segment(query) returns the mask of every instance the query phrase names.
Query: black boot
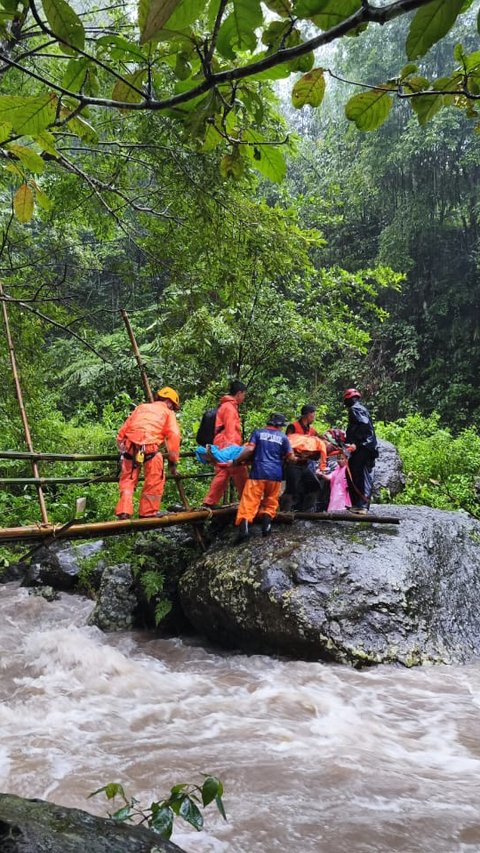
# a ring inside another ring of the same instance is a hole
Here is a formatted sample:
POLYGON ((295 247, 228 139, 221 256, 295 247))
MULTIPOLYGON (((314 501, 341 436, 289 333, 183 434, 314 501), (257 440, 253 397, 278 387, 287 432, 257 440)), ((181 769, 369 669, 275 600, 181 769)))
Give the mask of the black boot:
POLYGON ((262 518, 262 536, 265 537, 269 536, 271 534, 272 526, 272 519, 269 515, 265 513, 262 518))
POLYGON ((247 520, 243 519, 240 523, 238 531, 238 535, 236 541, 238 544, 248 539, 250 534, 249 531, 249 525, 247 520))

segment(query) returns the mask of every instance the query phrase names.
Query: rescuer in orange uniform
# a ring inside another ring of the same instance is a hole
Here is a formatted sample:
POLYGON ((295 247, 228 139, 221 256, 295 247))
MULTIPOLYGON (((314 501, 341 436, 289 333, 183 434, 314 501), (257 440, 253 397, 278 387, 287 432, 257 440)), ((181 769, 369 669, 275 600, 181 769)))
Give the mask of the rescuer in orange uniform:
MULTIPOLYGON (((229 393, 221 398, 215 421, 214 445, 221 449, 233 445, 242 445, 241 425, 238 407, 244 401, 247 389, 246 385, 238 380, 234 380, 230 386, 229 393)), ((203 501, 203 507, 214 508, 222 498, 230 478, 233 478, 240 498, 249 474, 244 466, 236 467, 228 467, 215 465, 215 473, 208 492, 203 501)))
POLYGON ((176 475, 176 464, 178 460, 181 437, 175 413, 179 410, 180 402, 178 393, 170 387, 165 387, 158 391, 154 402, 138 405, 124 423, 117 434, 117 445, 121 453, 121 470, 119 482, 120 497, 115 512, 118 519, 129 519, 133 513, 133 496, 139 477, 142 463, 144 467, 144 479, 139 506, 139 517, 153 517, 167 514, 159 511, 165 485, 164 464, 160 446, 165 443, 170 474, 176 475))

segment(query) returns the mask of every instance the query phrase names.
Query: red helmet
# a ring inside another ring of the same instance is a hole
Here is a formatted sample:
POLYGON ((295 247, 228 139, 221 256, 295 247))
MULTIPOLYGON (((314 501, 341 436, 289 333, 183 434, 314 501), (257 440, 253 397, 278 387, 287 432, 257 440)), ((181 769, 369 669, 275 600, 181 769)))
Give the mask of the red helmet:
POLYGON ((356 397, 360 398, 361 394, 357 389, 353 388, 348 388, 350 389, 345 390, 343 394, 343 399, 346 400, 356 397))

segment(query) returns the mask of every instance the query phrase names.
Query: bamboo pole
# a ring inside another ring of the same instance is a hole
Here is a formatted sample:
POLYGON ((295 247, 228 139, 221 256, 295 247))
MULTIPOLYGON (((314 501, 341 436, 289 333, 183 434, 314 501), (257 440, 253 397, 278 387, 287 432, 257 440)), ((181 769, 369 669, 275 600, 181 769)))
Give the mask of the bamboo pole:
MULTIPOLYGON (((118 482, 118 476, 112 474, 93 476, 89 475, 76 477, 45 477, 19 478, 21 477, 4 478, 0 477, 0 485, 20 484, 21 485, 35 485, 46 486, 60 484, 95 484, 105 482, 118 482)), ((211 473, 203 473, 182 474, 178 474, 176 478, 171 475, 166 475, 166 480, 202 479, 211 477, 211 473)))
MULTIPOLYGON (((184 524, 204 523, 212 518, 233 516, 237 513, 238 504, 214 510, 201 510, 172 513, 161 518, 153 517, 149 518, 79 524, 72 524, 68 530, 68 536, 60 534, 65 525, 38 525, 16 528, 0 528, 0 542, 36 541, 51 540, 58 538, 75 539, 101 538, 113 535, 119 535, 184 524)), ((366 515, 357 515, 345 512, 322 513, 278 513, 274 520, 278 523, 292 524, 296 519, 316 521, 342 521, 355 523, 400 524, 400 518, 392 516, 378 515, 370 512, 366 515)))
MULTIPOLYGON (((8 348, 17 399, 24 431, 26 443, 30 453, 34 452, 31 437, 28 420, 25 408, 16 361, 15 351, 11 334, 6 300, 2 300, 2 309, 8 348)), ((41 515, 43 523, 48 524, 49 522, 43 491, 41 485, 37 484, 37 491, 41 515)), ((39 479, 39 469, 36 461, 32 459, 32 471, 35 479, 39 479)), ((4 297, 4 292, 2 284, 0 282, 0 296, 4 297)))
MULTIPOLYGON (((0 459, 13 460, 59 461, 72 462, 95 461, 118 461, 118 454, 74 454, 44 453, 13 451, 0 451, 0 459)), ((196 458, 194 452, 184 452, 180 454, 180 459, 191 458, 196 458)))
MULTIPOLYGON (((154 399, 146 371, 142 361, 134 333, 129 320, 127 313, 124 309, 119 309, 125 324, 127 331, 141 375, 143 385, 147 399, 152 403, 154 399)), ((186 496, 185 490, 178 474, 175 478, 176 484, 180 499, 185 510, 190 512, 190 506, 186 496)), ((198 544, 202 550, 207 550, 201 534, 199 530, 194 527, 193 531, 198 544)))

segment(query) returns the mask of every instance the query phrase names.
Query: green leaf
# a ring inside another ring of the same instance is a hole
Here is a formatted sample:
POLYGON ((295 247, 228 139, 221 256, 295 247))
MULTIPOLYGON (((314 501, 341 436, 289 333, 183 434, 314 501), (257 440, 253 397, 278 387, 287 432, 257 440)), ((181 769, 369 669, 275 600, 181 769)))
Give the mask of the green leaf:
POLYGON ((149 820, 149 826, 157 832, 164 840, 169 840, 171 836, 173 828, 174 816, 172 809, 168 806, 161 806, 155 813, 151 820, 149 820))
POLYGON ((388 116, 393 104, 392 98, 384 91, 376 89, 367 92, 363 92, 350 98, 345 107, 345 112, 347 119, 354 122, 359 130, 366 131, 371 131, 376 129, 384 123, 388 116))
POLYGON ((105 793, 108 800, 112 800, 115 796, 119 795, 126 801, 125 791, 120 783, 109 783, 96 790, 88 795, 88 799, 101 793, 105 793))
POLYGON ((235 179, 240 178, 243 173, 244 167, 242 159, 238 153, 234 152, 231 154, 225 154, 220 163, 220 173, 223 178, 230 178, 235 179))
POLYGON ((222 140, 222 137, 216 128, 215 123, 208 123, 203 143, 201 150, 203 153, 207 153, 215 149, 222 140))
POLYGON ((106 48, 112 58, 122 61, 129 61, 136 60, 140 62, 145 61, 148 57, 142 49, 138 45, 129 41, 122 36, 105 35, 96 40, 96 48, 106 48))
MULTIPOLYGON (((248 80, 262 81, 283 79, 289 76, 291 72, 289 67, 289 63, 283 63, 248 76, 248 80)), ((255 60, 256 62, 269 55, 267 52, 255 54, 255 60)))
POLYGON ((15 194, 13 200, 13 205, 14 213, 19 222, 24 224, 28 222, 32 219, 34 207, 34 200, 32 191, 28 185, 24 182, 20 187, 15 194))
POLYGON ((42 150, 48 153, 52 156, 57 158, 59 155, 55 148, 55 136, 50 132, 46 130, 39 134, 35 137, 35 141, 42 150))
POLYGON ((140 43, 142 44, 150 40, 162 29, 173 13, 181 0, 148 0, 145 2, 140 1, 138 9, 138 19, 141 32, 140 43))
POLYGON ((412 76, 403 82, 404 87, 408 89, 412 92, 419 92, 426 89, 430 88, 430 83, 428 79, 420 76, 412 76))
POLYGON ((89 60, 84 57, 71 59, 68 63, 62 81, 62 87, 72 92, 79 92, 85 82, 86 77, 89 64, 89 60))
POLYGON ((7 149, 17 157, 25 168, 35 174, 42 174, 45 169, 45 163, 41 156, 30 148, 13 143, 7 146, 7 149))
POLYGON ((311 18, 318 27, 323 30, 327 30, 348 18, 361 8, 361 0, 300 0, 295 9, 295 14, 302 18, 311 18))
POLYGON ((476 51, 472 53, 464 56, 465 69, 468 74, 479 69, 480 65, 480 51, 476 51))
POLYGON ((269 9, 277 14, 282 17, 288 17, 292 10, 292 4, 291 0, 264 0, 264 5, 269 9))
POLYGON ((43 8, 50 28, 59 39, 64 43, 64 47, 67 52, 75 52, 75 49, 83 50, 85 45, 85 31, 81 20, 77 14, 65 0, 43 0, 43 8))
POLYGON ((177 34, 195 22, 200 16, 206 5, 206 0, 140 0, 138 8, 138 19, 141 32, 140 44, 159 36, 166 23, 168 23, 168 30, 177 34), (165 13, 170 10, 169 15, 165 13))
POLYGON ((122 823, 130 819, 132 815, 132 810, 129 805, 127 805, 122 807, 112 814, 111 817, 115 822, 122 823))
POLYGON ((223 792, 223 785, 217 777, 209 776, 204 780, 202 788, 202 801, 204 806, 206 806, 218 796, 221 796, 223 792))
POLYGON ((309 71, 312 69, 315 62, 315 57, 313 51, 288 62, 288 69, 292 72, 299 72, 304 73, 309 71))
POLYGON ((188 796, 184 798, 180 807, 179 814, 181 817, 198 831, 200 831, 203 827, 203 817, 198 807, 192 799, 188 796))
POLYGON ((259 0, 234 0, 232 13, 225 19, 219 30, 217 40, 217 51, 226 58, 234 59, 237 52, 246 50, 254 51, 257 45, 257 38, 255 30, 263 24, 263 16, 259 0))
POLYGON ((35 182, 35 198, 39 206, 44 210, 48 212, 52 208, 53 204, 51 200, 35 182))
MULTIPOLYGON (((68 128, 80 138, 86 142, 96 143, 98 140, 98 133, 92 125, 79 116, 75 116, 67 121, 68 128)), ((68 112, 62 110, 62 116, 67 118, 68 112)))
POLYGON ((20 135, 37 135, 54 122, 56 114, 57 97, 49 93, 40 97, 0 96, 0 123, 4 122, 10 124, 14 132, 20 135))
POLYGON ((299 109, 307 104, 313 107, 318 107, 322 103, 325 92, 324 68, 316 68, 301 77, 295 84, 292 91, 292 103, 295 108, 299 109))
POLYGON ((112 100, 129 103, 140 103, 145 97, 131 87, 141 88, 147 72, 147 69, 139 69, 133 73, 124 75, 124 80, 117 80, 112 92, 112 100))
POLYGON ((268 143, 266 139, 256 130, 248 129, 244 135, 245 142, 256 143, 246 146, 246 151, 254 166, 259 172, 269 179, 275 182, 281 182, 284 178, 286 174, 286 161, 283 153, 279 147, 268 143))
POLYGON ((220 795, 217 795, 215 798, 216 805, 218 810, 222 816, 224 820, 228 820, 227 819, 222 799, 220 795))
POLYGON ((434 1, 418 9, 411 22, 406 44, 406 51, 409 59, 415 59, 422 56, 451 29, 462 7, 464 0, 432 0, 434 1))
POLYGON ((401 80, 403 80, 410 75, 416 73, 418 70, 418 65, 414 63, 409 63, 401 69, 399 76, 401 80))
POLYGON ((425 94, 411 99, 412 108, 416 114, 420 125, 424 125, 433 118, 436 113, 444 106, 445 101, 443 95, 433 94, 425 94))
POLYGON ((0 122, 0 144, 3 144, 10 136, 12 129, 12 124, 5 122, 0 122))

